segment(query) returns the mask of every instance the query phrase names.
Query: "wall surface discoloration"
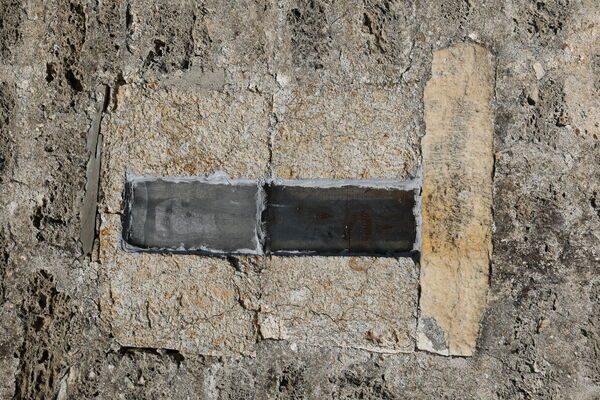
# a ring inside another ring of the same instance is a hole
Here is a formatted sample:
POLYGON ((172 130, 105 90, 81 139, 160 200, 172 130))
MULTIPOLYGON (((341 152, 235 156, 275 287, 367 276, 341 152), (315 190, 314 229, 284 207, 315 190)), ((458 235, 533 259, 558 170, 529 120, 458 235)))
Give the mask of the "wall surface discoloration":
POLYGON ((422 141, 423 161, 422 216, 422 233, 420 319, 418 348, 447 355, 473 355, 477 340, 480 321, 486 302, 491 251, 493 147, 493 117, 491 106, 493 91, 493 68, 489 52, 479 45, 464 43, 434 52, 432 67, 432 77, 427 84, 424 95, 426 133, 422 141), (445 344, 441 346, 441 336, 445 338, 445 344))

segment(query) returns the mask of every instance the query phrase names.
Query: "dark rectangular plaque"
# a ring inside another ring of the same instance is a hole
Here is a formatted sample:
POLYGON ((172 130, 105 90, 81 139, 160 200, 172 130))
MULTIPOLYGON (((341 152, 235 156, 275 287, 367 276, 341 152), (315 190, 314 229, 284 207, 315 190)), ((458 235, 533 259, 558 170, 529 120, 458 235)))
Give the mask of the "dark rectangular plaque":
POLYGON ((192 180, 143 179, 128 182, 126 192, 126 203, 123 238, 128 245, 136 250, 173 251, 198 251, 257 254, 262 252, 257 233, 259 213, 259 186, 255 183, 218 184, 192 180))
POLYGON ((416 218, 414 214, 415 198, 415 190, 378 188, 355 186, 348 186, 327 188, 278 185, 274 184, 267 187, 267 208, 265 212, 267 232, 267 249, 274 253, 310 253, 314 252, 324 254, 348 253, 367 254, 389 254, 404 253, 413 250, 416 236, 416 218))

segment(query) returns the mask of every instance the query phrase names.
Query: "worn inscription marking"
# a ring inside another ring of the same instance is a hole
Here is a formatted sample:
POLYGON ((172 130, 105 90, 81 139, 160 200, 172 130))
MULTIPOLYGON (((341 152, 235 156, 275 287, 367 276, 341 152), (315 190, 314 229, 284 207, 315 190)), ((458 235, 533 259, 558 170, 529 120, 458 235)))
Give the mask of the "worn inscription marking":
POLYGON ((129 199, 124 222, 124 239, 130 245, 140 249, 195 251, 234 252, 256 253, 260 246, 257 233, 257 222, 258 218, 257 201, 259 194, 258 185, 250 183, 230 185, 226 184, 216 184, 194 181, 170 181, 159 179, 129 182, 127 190, 129 199))

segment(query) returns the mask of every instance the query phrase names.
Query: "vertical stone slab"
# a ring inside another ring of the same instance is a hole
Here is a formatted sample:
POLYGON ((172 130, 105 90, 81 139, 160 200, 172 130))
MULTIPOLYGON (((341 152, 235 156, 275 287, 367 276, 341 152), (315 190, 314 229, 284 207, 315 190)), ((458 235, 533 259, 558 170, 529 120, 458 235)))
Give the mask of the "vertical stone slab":
POLYGON ((476 346, 480 318, 486 302, 491 249, 493 146, 493 115, 491 107, 493 88, 493 68, 489 51, 475 44, 464 43, 434 52, 431 78, 426 87, 424 96, 426 133, 422 143, 424 176, 422 198, 422 240, 420 313, 418 329, 418 348, 445 355, 472 355, 476 346))

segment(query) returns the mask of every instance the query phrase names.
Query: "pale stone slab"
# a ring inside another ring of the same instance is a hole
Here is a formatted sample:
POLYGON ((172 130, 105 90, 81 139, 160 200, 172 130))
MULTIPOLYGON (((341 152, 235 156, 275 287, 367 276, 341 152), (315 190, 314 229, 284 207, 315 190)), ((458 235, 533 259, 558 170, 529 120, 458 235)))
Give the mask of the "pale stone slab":
POLYGON ((357 85, 345 87, 321 83, 313 85, 287 86, 273 97, 278 122, 273 142, 272 169, 275 175, 282 178, 301 179, 326 178, 330 179, 349 178, 382 178, 395 179, 412 177, 419 165, 419 127, 414 111, 402 107, 404 94, 398 86, 379 87, 370 85, 357 85))
POLYGON ((208 174, 217 169, 223 171, 233 178, 262 178, 267 174, 269 158, 269 121, 270 105, 262 95, 248 91, 244 91, 228 94, 211 90, 189 89, 177 86, 156 88, 149 84, 143 87, 122 86, 116 97, 117 108, 103 117, 102 132, 104 138, 101 186, 104 194, 103 206, 110 212, 119 212, 126 171, 139 175, 172 176, 184 176, 208 174))
POLYGON ((254 325, 255 313, 249 306, 258 295, 258 279, 252 270, 241 266, 238 271, 228 263, 226 259, 179 255, 136 254, 126 253, 118 249, 121 232, 120 216, 105 214, 102 221, 101 242, 101 317, 110 327, 113 335, 122 346, 164 348, 177 350, 190 355, 202 354, 219 356, 224 355, 253 355, 257 333, 254 325))
POLYGON ((423 142, 422 237, 420 313, 417 348, 446 355, 472 355, 476 346, 480 318, 486 303, 491 246, 493 150, 493 115, 490 104, 493 93, 493 71, 490 53, 476 44, 460 44, 434 52, 431 80, 427 84, 424 96, 426 132, 423 142))
POLYGON ((416 325, 418 272, 411 258, 323 257, 273 257, 266 265, 262 278, 261 312, 259 316, 259 328, 262 337, 268 339, 284 339, 322 346, 334 346, 358 348, 385 353, 413 352, 416 325))

